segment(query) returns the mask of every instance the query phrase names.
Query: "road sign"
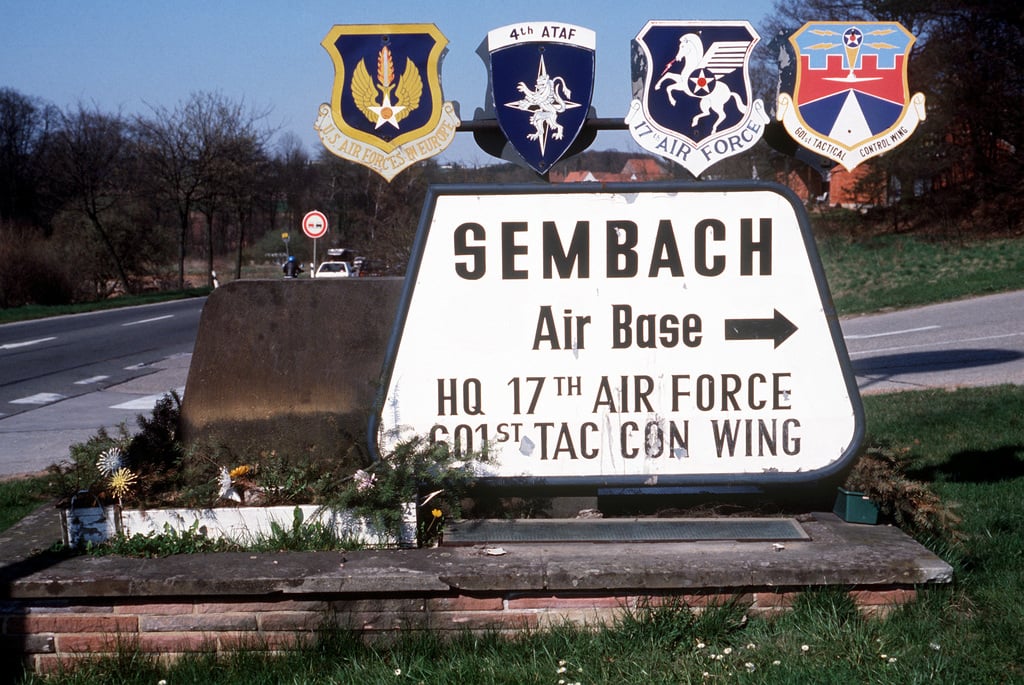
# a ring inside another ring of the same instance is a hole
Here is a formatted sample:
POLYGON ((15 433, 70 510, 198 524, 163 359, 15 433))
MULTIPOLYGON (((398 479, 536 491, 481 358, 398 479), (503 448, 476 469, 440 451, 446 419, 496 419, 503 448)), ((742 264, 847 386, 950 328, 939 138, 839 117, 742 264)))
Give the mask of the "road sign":
POLYGON ((304 215, 302 222, 302 229, 306 236, 314 240, 322 237, 327 233, 328 224, 326 216, 321 211, 313 210, 304 215))
POLYGON ((748 182, 724 184, 607 184, 600 186, 434 187, 428 195, 387 360, 385 392, 376 429, 382 453, 408 434, 426 435, 467 452, 487 447, 498 459, 484 476, 497 480, 628 487, 757 482, 779 484, 813 481, 833 475, 852 459, 863 434, 863 409, 805 212, 794 194, 777 184, 748 182))

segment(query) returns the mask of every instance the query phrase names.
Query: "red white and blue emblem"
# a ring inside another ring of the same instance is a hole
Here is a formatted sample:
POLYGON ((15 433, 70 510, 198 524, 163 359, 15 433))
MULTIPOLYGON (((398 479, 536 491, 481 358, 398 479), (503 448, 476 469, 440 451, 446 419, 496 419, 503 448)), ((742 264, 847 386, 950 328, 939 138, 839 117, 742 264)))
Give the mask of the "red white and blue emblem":
POLYGON ((762 101, 753 99, 748 72, 749 55, 760 38, 748 22, 649 21, 633 41, 634 97, 626 121, 633 139, 644 148, 678 163, 697 176, 714 163, 747 150, 759 140, 769 119, 765 113, 762 101))
POLYGON ((545 174, 566 153, 581 131, 590 108, 594 85, 596 36, 592 30, 578 26, 555 22, 525 22, 491 30, 488 36, 493 104, 499 127, 512 146, 527 164, 538 173, 545 174))
POLYGON ((443 152, 453 140, 460 121, 452 103, 443 101, 440 80, 440 65, 448 41, 433 24, 394 24, 390 25, 335 25, 321 43, 336 67, 330 103, 321 104, 315 126, 325 147, 335 155, 370 168, 388 180, 417 162, 443 152))
POLYGON ((836 161, 849 170, 868 159, 892 149, 906 140, 925 117, 925 96, 919 92, 911 97, 907 79, 907 64, 914 36, 897 22, 809 22, 788 38, 795 52, 797 70, 791 93, 779 93, 776 115, 792 138, 807 149, 836 161))

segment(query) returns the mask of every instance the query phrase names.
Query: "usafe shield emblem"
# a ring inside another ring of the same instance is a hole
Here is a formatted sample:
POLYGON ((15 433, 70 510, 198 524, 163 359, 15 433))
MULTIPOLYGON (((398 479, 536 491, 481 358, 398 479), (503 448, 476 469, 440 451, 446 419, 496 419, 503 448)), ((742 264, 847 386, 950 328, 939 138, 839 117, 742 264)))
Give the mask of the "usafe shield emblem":
POLYGON ((849 170, 868 159, 892 149, 906 140, 925 117, 925 96, 920 93, 910 95, 907 77, 907 63, 914 37, 898 22, 809 22, 789 37, 797 62, 796 78, 791 93, 780 92, 777 104, 777 117, 794 140, 816 153, 834 160, 849 170))
POLYGON ((633 41, 633 100, 625 121, 634 140, 645 149, 679 163, 696 176, 718 161, 749 149, 761 138, 768 120, 762 101, 753 99, 748 72, 749 55, 760 38, 748 22, 711 22, 649 21, 633 41))
POLYGON ((321 43, 334 62, 335 76, 330 103, 321 104, 315 126, 325 147, 339 157, 371 168, 389 181, 414 163, 441 153, 453 140, 460 121, 451 102, 443 102, 440 79, 440 65, 448 41, 433 24, 397 24, 393 25, 335 25, 321 43))
POLYGON ((578 26, 555 22, 526 22, 494 29, 488 33, 492 96, 498 125, 512 146, 529 166, 544 175, 566 153, 581 131, 590 108, 594 84, 596 36, 592 30, 578 26))

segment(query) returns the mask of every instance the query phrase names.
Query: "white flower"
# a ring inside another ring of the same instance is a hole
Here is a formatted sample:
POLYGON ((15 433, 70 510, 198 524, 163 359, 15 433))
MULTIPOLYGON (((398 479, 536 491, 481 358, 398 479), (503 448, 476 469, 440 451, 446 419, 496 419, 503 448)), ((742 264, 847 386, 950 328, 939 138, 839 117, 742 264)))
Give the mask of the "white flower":
POLYGON ((810 647, 807 645, 805 644, 800 647, 801 651, 805 653, 809 651, 810 647))
POLYGON ((218 480, 219 489, 220 489, 219 498, 228 499, 240 502, 242 501, 240 493, 233 487, 230 473, 226 467, 221 467, 218 480))
POLYGON ((373 487, 376 481, 376 476, 361 469, 355 472, 353 476, 356 486, 357 491, 363 492, 373 487))
POLYGON ((397 676, 401 676, 402 672, 400 668, 396 668, 394 671, 394 675, 397 676))
POLYGON ((934 642, 932 642, 928 644, 930 648, 935 651, 939 651, 942 647, 940 645, 934 642))
POLYGON ((781 665, 781 661, 779 660, 773 660, 772 664, 773 666, 777 666, 781 665))
POLYGON ((754 672, 756 668, 754 663, 750 662, 746 662, 745 667, 748 672, 754 672))
POLYGON ((106 450, 101 453, 97 462, 97 467, 101 474, 105 476, 110 476, 119 470, 124 466, 123 452, 115 446, 106 450))
POLYGON ((732 649, 731 647, 727 647, 723 649, 723 654, 727 655, 731 654, 733 650, 732 649))

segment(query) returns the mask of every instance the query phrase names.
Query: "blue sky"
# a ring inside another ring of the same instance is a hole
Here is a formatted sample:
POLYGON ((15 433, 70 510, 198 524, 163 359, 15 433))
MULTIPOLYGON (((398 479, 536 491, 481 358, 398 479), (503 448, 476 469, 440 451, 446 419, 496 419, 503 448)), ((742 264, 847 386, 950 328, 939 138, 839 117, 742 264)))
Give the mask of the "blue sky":
MULTIPOLYGON (((524 0, 348 1, 271 2, 223 0, 85 0, 0 0, 0 86, 45 99, 62 108, 82 102, 110 112, 147 113, 150 106, 173 108, 195 91, 218 91, 257 110, 270 109, 268 124, 283 131, 293 131, 314 154, 321 145, 313 128, 319 103, 328 101, 334 74, 330 59, 319 43, 334 24, 434 23, 450 42, 441 73, 444 98, 459 102, 462 120, 469 120, 486 101, 487 67, 476 52, 489 30, 521 21, 561 21, 590 28, 597 33, 597 71, 593 103, 600 117, 624 117, 630 101, 629 44, 648 20, 748 20, 757 29, 772 9, 772 0, 716 0, 709 2, 654 0, 593 0, 578 2, 524 0)), ((470 133, 460 133, 443 159, 455 159, 472 165, 495 161, 475 146, 470 133)), ((625 133, 601 133, 594 148, 638 149, 625 133)))

